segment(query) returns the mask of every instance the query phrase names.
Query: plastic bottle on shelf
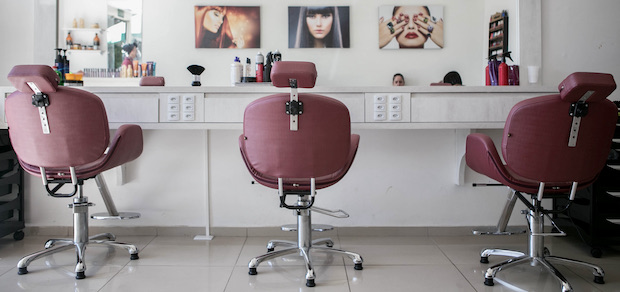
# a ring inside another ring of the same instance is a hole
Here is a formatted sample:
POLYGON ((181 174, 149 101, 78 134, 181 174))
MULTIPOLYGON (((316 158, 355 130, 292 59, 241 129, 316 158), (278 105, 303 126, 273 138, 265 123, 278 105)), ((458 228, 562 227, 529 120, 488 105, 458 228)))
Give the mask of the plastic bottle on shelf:
POLYGON ((241 78, 243 74, 243 66, 240 61, 239 57, 235 57, 234 61, 231 65, 231 86, 235 86, 236 83, 240 83, 241 82, 241 78))
POLYGON ((256 82, 263 82, 263 78, 264 62, 264 56, 259 52, 256 57, 256 82))
POLYGON ((510 52, 505 52, 502 56, 502 61, 498 68, 498 82, 500 86, 502 86, 509 85, 508 80, 508 67, 506 63, 506 58, 509 58, 512 62, 512 58, 510 56, 510 52))
POLYGON ((251 62, 250 58, 246 58, 246 63, 244 67, 244 77, 249 78, 247 77, 251 77, 252 73, 251 72, 251 62))

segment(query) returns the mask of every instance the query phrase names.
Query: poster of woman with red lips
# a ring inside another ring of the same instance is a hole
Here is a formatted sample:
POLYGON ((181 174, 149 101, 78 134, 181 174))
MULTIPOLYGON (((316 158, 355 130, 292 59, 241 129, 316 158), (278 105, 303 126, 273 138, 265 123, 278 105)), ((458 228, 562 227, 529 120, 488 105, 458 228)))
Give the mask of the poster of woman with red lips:
POLYGON ((443 48, 444 44, 444 29, 443 6, 380 6, 379 9, 378 33, 379 49, 396 49, 415 48, 432 49, 443 48))

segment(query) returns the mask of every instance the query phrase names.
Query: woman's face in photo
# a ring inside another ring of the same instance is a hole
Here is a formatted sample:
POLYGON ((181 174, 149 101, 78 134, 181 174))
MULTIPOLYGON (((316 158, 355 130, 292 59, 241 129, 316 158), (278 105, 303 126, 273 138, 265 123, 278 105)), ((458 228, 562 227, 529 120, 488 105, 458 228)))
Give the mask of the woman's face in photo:
POLYGON ((203 27, 207 30, 213 33, 216 33, 219 29, 223 22, 223 18, 225 14, 221 11, 216 9, 212 9, 208 11, 207 10, 203 23, 203 27))
POLYGON ((316 39, 322 39, 330 33, 332 27, 333 19, 333 14, 329 13, 330 14, 320 14, 306 14, 306 22, 309 30, 312 36, 316 39))
POLYGON ((421 6, 402 6, 395 12, 394 17, 399 21, 405 21, 406 24, 403 28, 403 32, 396 37, 400 47, 405 48, 418 48, 423 46, 427 39, 426 35, 419 31, 415 21, 419 19, 424 20, 426 17, 430 22, 430 16, 425 8, 421 6))

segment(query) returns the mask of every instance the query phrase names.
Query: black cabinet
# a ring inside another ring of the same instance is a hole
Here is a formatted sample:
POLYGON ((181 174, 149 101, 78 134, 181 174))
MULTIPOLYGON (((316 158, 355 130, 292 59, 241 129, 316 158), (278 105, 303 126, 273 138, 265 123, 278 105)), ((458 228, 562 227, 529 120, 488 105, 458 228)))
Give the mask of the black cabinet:
POLYGON ((24 208, 23 171, 19 165, 16 155, 11 146, 7 130, 0 130, 0 238, 12 233, 15 240, 22 240, 24 236, 23 230, 25 226, 24 221, 24 208))
MULTIPOLYGON (((595 257, 599 257, 603 254, 601 248, 607 245, 620 243, 620 142, 620 116, 617 124, 611 151, 606 165, 595 182, 591 186, 577 192, 574 201, 566 212, 556 215, 556 223, 562 227, 575 228, 577 232, 586 243, 592 247, 591 254, 595 257)), ((554 208, 559 209, 567 203, 567 199, 554 199, 554 208)), ((617 101, 615 105, 620 105, 617 101)))

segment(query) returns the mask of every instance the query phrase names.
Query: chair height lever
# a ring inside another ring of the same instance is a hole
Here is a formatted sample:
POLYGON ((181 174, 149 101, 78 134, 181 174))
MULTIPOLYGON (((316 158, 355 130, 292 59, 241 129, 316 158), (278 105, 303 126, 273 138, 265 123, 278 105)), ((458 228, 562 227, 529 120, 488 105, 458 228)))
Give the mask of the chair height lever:
POLYGON ((349 216, 349 214, 345 212, 346 211, 340 209, 336 210, 331 210, 314 206, 313 206, 309 209, 312 211, 318 212, 319 213, 337 218, 348 218, 349 216))

